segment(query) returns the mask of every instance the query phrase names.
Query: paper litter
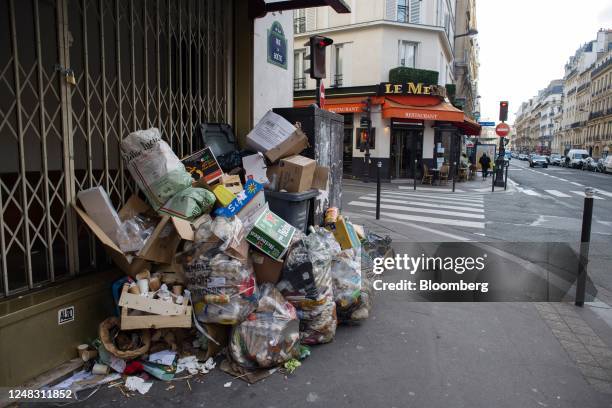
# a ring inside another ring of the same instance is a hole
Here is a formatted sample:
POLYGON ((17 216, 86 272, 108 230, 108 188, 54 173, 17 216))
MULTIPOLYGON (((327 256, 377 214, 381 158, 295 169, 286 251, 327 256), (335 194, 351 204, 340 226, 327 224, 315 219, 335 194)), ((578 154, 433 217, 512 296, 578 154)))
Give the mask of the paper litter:
POLYGON ((153 384, 152 382, 146 382, 142 378, 134 376, 129 376, 125 382, 125 386, 128 390, 133 391, 137 391, 143 395, 149 391, 153 384))

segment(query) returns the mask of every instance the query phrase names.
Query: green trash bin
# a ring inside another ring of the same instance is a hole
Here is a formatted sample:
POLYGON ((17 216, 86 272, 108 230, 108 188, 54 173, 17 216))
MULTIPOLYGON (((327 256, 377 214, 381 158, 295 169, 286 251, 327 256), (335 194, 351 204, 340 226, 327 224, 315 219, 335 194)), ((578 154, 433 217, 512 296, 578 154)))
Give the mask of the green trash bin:
POLYGON ((273 212, 300 231, 307 232, 308 226, 309 213, 312 199, 318 195, 318 189, 312 189, 307 191, 297 193, 281 192, 277 192, 265 190, 265 197, 271 211, 273 212))

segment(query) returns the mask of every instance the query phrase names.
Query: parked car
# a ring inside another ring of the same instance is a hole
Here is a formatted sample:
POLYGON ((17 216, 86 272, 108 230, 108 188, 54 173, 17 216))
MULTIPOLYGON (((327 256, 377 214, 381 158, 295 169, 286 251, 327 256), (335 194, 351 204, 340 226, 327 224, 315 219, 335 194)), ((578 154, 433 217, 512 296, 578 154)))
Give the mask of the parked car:
POLYGON ((612 155, 608 155, 604 160, 604 173, 612 173, 612 155))
POLYGON ((521 160, 527 160, 527 155, 525 154, 519 154, 518 159, 521 160))
POLYGON ((582 170, 593 171, 598 171, 598 162, 594 159, 591 157, 587 157, 587 158, 583 160, 582 166, 582 170))
POLYGON ((561 155, 557 154, 551 154, 550 159, 550 164, 553 165, 559 166, 561 163, 561 155))
POLYGON ((605 159, 601 158, 598 161, 597 159, 595 170, 597 172, 605 173, 605 159))
POLYGON ((533 168, 534 167, 541 167, 546 168, 548 167, 548 163, 545 157, 544 156, 536 155, 532 155, 529 159, 529 167, 533 168))
POLYGON ((567 154, 566 159, 566 163, 567 167, 577 168, 581 168, 585 159, 589 157, 588 151, 583 149, 571 149, 567 154))

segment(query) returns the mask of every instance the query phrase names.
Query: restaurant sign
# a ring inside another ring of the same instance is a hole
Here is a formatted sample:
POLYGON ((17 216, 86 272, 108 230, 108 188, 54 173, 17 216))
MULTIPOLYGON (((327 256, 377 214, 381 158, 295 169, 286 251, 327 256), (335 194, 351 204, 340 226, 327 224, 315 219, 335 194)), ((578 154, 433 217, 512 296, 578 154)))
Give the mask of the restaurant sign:
POLYGON ((400 95, 426 95, 437 96, 444 99, 446 96, 446 87, 435 85, 425 85, 421 83, 413 83, 411 82, 395 84, 395 83, 384 82, 379 85, 377 96, 400 95))

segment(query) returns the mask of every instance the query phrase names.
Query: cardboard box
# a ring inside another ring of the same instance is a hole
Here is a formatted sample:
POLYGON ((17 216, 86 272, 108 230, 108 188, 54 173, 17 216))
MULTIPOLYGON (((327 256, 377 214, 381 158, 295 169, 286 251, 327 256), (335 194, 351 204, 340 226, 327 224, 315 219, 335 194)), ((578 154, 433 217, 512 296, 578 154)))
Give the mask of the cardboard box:
POLYGON ((122 222, 109 197, 103 187, 97 186, 78 192, 77 197, 87 214, 99 227, 114 243, 118 242, 116 235, 121 226, 122 222))
POLYGON ((265 152, 265 156, 272 164, 283 158, 299 154, 309 146, 308 139, 304 133, 300 129, 296 129, 289 137, 275 147, 270 149, 265 152))
POLYGON ((280 280, 282 272, 283 263, 257 251, 251 251, 251 257, 256 278, 257 284, 266 283, 271 283, 276 284, 280 280))
POLYGON ((334 236, 340 245, 342 250, 353 248, 357 248, 361 245, 354 228, 352 224, 344 219, 343 215, 339 215, 332 229, 334 236))
POLYGON ((231 175, 223 174, 221 178, 221 183, 230 191, 235 195, 239 194, 243 189, 243 187, 241 183, 240 176, 236 175, 231 175))
POLYGON ((206 183, 210 184, 221 178, 223 173, 210 147, 207 147, 181 160, 187 171, 191 174, 193 179, 198 180, 203 179, 206 183))
MULTIPOLYGON (((329 168, 316 165, 311 184, 305 191, 312 189, 324 190, 328 190, 329 168)), ((278 191, 284 187, 279 188, 282 169, 281 171, 280 163, 268 167, 267 172, 268 177, 272 184, 275 179, 276 183, 273 187, 269 187, 274 191, 278 191)))
POLYGON ((306 191, 311 189, 312 184, 316 168, 316 161, 312 159, 302 156, 296 155, 279 160, 279 182, 278 187, 279 191, 283 190, 294 193, 306 191))
POLYGON ((281 260, 287 250, 296 231, 296 229, 288 223, 268 209, 261 212, 246 238, 249 243, 267 255, 277 260, 281 260))
POLYGON ((189 305, 189 299, 186 297, 181 305, 164 301, 160 299, 153 299, 139 295, 132 294, 127 291, 128 285, 125 284, 118 304, 121 308, 121 321, 120 325, 122 330, 173 328, 190 328, 192 323, 192 306, 189 305), (140 312, 149 313, 144 314, 140 312))
MULTIPOLYGON (((76 205, 72 204, 77 214, 100 241, 111 258, 118 267, 128 275, 133 277, 139 272, 148 267, 148 261, 166 264, 171 264, 179 244, 181 240, 194 240, 194 233, 189 222, 175 217, 165 216, 161 217, 156 227, 144 246, 134 257, 121 251, 118 246, 85 211, 76 205)), ((119 211, 119 217, 123 220, 137 214, 147 214, 154 217, 156 214, 151 207, 134 194, 119 211)))
POLYGON ((212 187, 212 191, 216 198, 219 203, 224 207, 230 204, 236 197, 233 193, 226 188, 223 184, 219 183, 212 187))
POLYGON ((245 180, 253 180, 261 184, 267 184, 269 181, 266 174, 266 169, 267 167, 265 162, 264 157, 261 153, 257 153, 257 154, 246 156, 242 158, 243 167, 245 171, 245 180))

